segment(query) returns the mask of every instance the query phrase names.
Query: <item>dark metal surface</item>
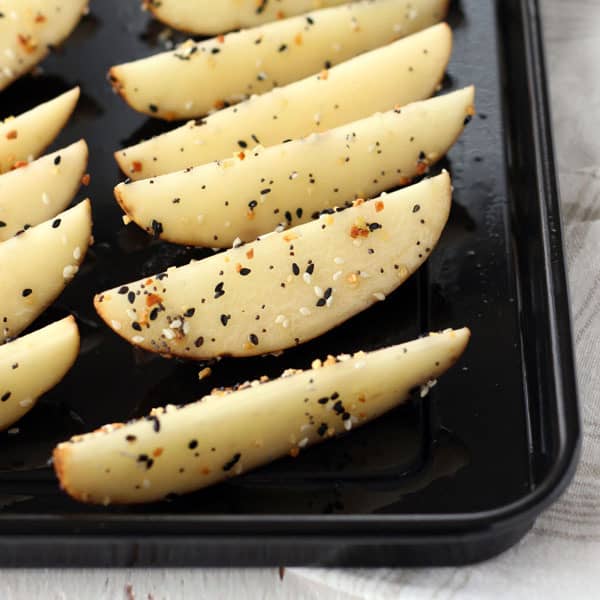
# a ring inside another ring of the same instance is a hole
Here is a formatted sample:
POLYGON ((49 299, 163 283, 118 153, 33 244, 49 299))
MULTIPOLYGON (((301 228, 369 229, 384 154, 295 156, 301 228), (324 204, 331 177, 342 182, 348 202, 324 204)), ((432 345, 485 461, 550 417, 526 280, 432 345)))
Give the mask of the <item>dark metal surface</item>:
POLYGON ((92 11, 61 50, 44 63, 42 75, 22 79, 0 95, 0 116, 21 112, 79 83, 83 96, 73 118, 54 146, 58 148, 84 136, 90 147, 91 186, 83 191, 93 199, 95 243, 80 274, 31 330, 71 312, 77 316, 83 336, 81 356, 71 374, 19 424, 18 435, 0 434, 0 564, 182 565, 187 564, 459 564, 489 557, 514 543, 526 532, 541 509, 566 485, 576 461, 579 431, 569 319, 543 65, 535 2, 467 0, 455 4, 450 17, 456 39, 446 90, 476 84, 478 113, 444 163, 454 177, 455 199, 450 221, 440 244, 424 269, 391 297, 330 333, 278 358, 228 359, 212 365, 214 376, 199 383, 199 365, 164 359, 134 350, 102 324, 92 308, 92 296, 98 291, 207 254, 152 241, 133 225, 125 228, 111 189, 121 179, 111 151, 168 128, 134 113, 111 90, 104 76, 110 65, 158 51, 161 27, 138 10, 137 2, 92 1, 92 11), (380 347, 408 340, 427 330, 468 325, 474 336, 465 357, 421 405, 409 405, 338 441, 330 442, 222 485, 172 501, 136 508, 92 508, 75 503, 60 492, 52 471, 45 465, 55 443, 75 433, 144 414, 155 405, 192 401, 216 385, 228 385, 262 374, 276 375, 287 367, 307 367, 316 356, 380 347))

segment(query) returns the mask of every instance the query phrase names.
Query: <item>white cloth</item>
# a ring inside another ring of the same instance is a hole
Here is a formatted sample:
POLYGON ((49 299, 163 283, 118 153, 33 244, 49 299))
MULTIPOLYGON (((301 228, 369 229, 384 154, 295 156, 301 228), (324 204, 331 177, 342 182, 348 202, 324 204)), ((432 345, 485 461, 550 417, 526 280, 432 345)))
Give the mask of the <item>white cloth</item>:
POLYGON ((8 600, 93 598, 110 600, 128 597, 125 586, 129 585, 137 600, 219 599, 273 599, 364 600, 477 599, 500 598, 521 599, 600 598, 600 175, 600 75, 598 59, 600 52, 600 2, 596 0, 542 0, 555 129, 555 138, 562 193, 566 244, 584 429, 585 433, 581 463, 574 482, 565 495, 538 520, 533 530, 517 547, 486 563, 465 568, 348 570, 288 569, 282 582, 276 569, 246 570, 187 569, 123 570, 5 570, 0 573, 0 599, 8 600))

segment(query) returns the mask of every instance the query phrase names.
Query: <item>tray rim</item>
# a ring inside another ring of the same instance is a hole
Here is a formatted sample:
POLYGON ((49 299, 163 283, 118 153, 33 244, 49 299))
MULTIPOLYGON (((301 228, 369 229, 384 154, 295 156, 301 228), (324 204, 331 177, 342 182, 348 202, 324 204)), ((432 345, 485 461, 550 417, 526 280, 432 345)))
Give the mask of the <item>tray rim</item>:
POLYGON ((556 394, 556 409, 559 417, 558 458, 536 488, 512 503, 489 510, 469 513, 390 515, 159 515, 142 515, 97 513, 85 515, 0 514, 0 542, 19 539, 25 533, 51 535, 56 542, 108 539, 132 542, 131 536, 148 537, 172 542, 200 535, 225 538, 234 536, 280 536, 292 539, 328 536, 342 536, 359 542, 379 533, 398 535, 449 536, 457 532, 488 535, 533 523, 536 517, 562 493, 574 475, 581 449, 581 429, 571 329, 570 307, 562 238, 561 216, 551 123, 551 119, 538 0, 519 0, 526 54, 525 59, 529 85, 527 92, 531 109, 534 150, 538 167, 535 175, 543 222, 542 246, 550 316, 547 325, 552 347, 552 372, 556 394), (549 215, 558 226, 550 233, 549 215), (165 531, 174 525, 179 531, 165 531))

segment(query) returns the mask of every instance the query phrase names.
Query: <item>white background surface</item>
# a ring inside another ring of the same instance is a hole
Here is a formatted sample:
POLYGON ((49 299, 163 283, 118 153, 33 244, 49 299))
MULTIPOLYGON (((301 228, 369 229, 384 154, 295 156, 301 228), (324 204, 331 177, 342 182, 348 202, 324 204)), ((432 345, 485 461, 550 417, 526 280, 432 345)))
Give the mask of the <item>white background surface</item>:
POLYGON ((565 233, 573 309, 585 435, 581 465, 574 483, 564 498, 544 515, 523 542, 502 556, 485 564, 459 569, 330 570, 288 569, 282 582, 276 569, 252 570, 180 569, 130 570, 3 570, 0 574, 0 600, 111 599, 129 598, 125 586, 130 585, 136 600, 219 599, 374 599, 525 598, 529 600, 561 598, 600 598, 600 416, 600 263, 600 0, 540 0, 543 10, 555 126, 555 135, 566 225, 565 233))

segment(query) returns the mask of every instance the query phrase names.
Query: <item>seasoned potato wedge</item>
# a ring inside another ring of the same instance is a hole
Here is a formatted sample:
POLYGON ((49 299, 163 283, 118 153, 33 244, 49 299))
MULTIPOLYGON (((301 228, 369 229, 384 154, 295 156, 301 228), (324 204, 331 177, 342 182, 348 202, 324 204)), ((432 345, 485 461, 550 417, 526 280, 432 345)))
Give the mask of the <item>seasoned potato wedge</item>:
POLYGON ((16 117, 9 117, 0 123, 0 174, 21 166, 41 155, 45 148, 50 145, 67 121, 75 107, 80 94, 79 88, 77 87, 16 117))
POLYGON ((68 317, 11 342, 0 346, 0 431, 8 428, 33 408, 38 398, 59 383, 75 362, 79 349, 79 333, 74 317, 68 317))
POLYGON ((113 67, 109 74, 109 79, 128 104, 137 111, 162 119, 186 119, 203 116, 215 110, 319 72, 322 78, 328 77, 328 69, 352 57, 439 22, 445 15, 447 0, 421 0, 421 10, 411 9, 414 0, 364 0, 352 4, 331 8, 200 42, 189 40, 174 50, 113 67))
POLYGON ((3 50, 0 54, 0 91, 27 72, 45 58, 51 48, 63 42, 73 30, 88 7, 88 0, 3 0, 0 4, 0 38, 3 50))
POLYGON ((49 219, 65 209, 74 197, 78 190, 87 165, 88 147, 83 139, 70 146, 41 158, 19 169, 0 175, 0 243, 18 233, 49 219))
POLYGON ((90 201, 86 200, 73 208, 0 244, 0 344, 18 335, 52 303, 76 274, 89 245, 91 233, 91 218, 90 201))
POLYGON ((191 33, 206 35, 222 33, 231 30, 249 27, 297 15, 313 10, 342 4, 349 0, 257 0, 210 0, 143 0, 142 4, 147 9, 152 12, 155 18, 176 29, 191 33))
POLYGON ((458 360, 468 343, 470 333, 468 329, 446 331, 378 351, 328 359, 322 367, 293 373, 269 382, 247 384, 223 397, 226 392, 216 391, 199 401, 183 407, 169 406, 156 409, 144 419, 124 425, 114 424, 59 445, 53 453, 55 469, 63 489, 76 500, 106 505, 157 501, 171 494, 183 494, 214 484, 251 470, 286 455, 296 456, 307 447, 344 433, 376 418, 406 401, 415 387, 422 386, 422 396, 436 380, 458 360))
POLYGON ((238 153, 236 157, 149 179, 120 185, 115 188, 116 198, 131 219, 148 232, 175 243, 212 247, 230 247, 237 237, 245 242, 274 229, 281 223, 287 226, 305 223, 321 210, 359 198, 370 198, 397 185, 409 183, 411 178, 424 173, 430 165, 443 157, 460 134, 473 111, 474 88, 470 87, 447 95, 419 102, 382 114, 378 114, 321 134, 264 149, 238 153))
POLYGON ((451 185, 448 173, 439 176, 337 213, 323 215, 321 219, 277 233, 272 233, 253 243, 99 294, 95 299, 96 310, 110 327, 131 343, 154 352, 196 359, 210 358, 223 355, 248 356, 277 351, 309 341, 386 297, 407 279, 425 261, 436 244, 447 220, 451 201, 451 185))
POLYGON ((116 152, 115 157, 121 168, 131 179, 140 179, 171 172, 231 156, 234 151, 251 150, 255 145, 270 146, 286 140, 304 137, 313 132, 320 132, 405 104, 428 97, 433 93, 442 78, 450 56, 453 35, 447 24, 438 24, 428 29, 340 64, 329 70, 326 78, 316 75, 274 90, 218 112, 204 119, 190 122, 172 131, 132 147, 116 152))

